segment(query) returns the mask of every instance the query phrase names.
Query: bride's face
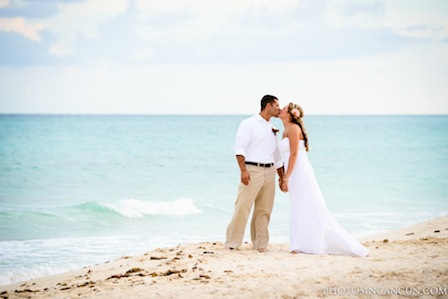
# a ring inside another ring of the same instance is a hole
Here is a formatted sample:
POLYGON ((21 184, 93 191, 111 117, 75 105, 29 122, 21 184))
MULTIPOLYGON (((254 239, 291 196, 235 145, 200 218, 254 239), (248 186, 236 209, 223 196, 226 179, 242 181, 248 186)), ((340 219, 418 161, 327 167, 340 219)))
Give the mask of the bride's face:
POLYGON ((282 119, 288 119, 290 116, 288 112, 288 106, 286 106, 280 111, 279 118, 282 119))

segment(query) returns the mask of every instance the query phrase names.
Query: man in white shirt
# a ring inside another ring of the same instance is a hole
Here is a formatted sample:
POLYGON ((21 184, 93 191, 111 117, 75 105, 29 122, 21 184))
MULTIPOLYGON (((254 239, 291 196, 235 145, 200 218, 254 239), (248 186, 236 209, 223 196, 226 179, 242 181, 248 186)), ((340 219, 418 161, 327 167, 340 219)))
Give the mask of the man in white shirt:
POLYGON ((268 227, 273 206, 275 193, 275 172, 276 168, 281 180, 284 173, 281 155, 278 147, 277 130, 271 125, 270 117, 278 117, 280 110, 279 101, 275 96, 265 95, 261 101, 261 112, 241 122, 237 133, 235 145, 235 153, 241 172, 241 180, 235 205, 234 215, 227 229, 225 247, 229 249, 236 249, 241 246, 249 214, 254 204, 254 210, 251 223, 251 237, 254 248, 260 252, 266 252, 269 240, 269 234, 268 227))

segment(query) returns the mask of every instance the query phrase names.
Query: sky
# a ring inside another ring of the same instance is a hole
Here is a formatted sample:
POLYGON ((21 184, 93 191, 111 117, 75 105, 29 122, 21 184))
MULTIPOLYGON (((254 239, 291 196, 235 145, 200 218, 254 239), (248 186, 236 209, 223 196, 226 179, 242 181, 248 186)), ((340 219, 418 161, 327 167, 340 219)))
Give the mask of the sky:
POLYGON ((448 1, 444 0, 234 0, 219 1, 206 0, 0 0, 0 113, 77 114, 250 114, 258 112, 260 99, 266 94, 277 96, 282 106, 292 102, 302 106, 306 114, 336 115, 357 114, 448 114, 448 1))

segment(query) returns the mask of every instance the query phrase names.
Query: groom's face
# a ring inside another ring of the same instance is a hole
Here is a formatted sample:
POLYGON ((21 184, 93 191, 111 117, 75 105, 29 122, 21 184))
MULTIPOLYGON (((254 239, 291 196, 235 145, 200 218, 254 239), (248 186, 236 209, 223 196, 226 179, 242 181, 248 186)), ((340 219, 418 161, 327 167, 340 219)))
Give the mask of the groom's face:
POLYGON ((280 107, 279 102, 280 101, 276 100, 270 104, 271 108, 270 106, 270 115, 274 117, 278 117, 281 110, 280 107))

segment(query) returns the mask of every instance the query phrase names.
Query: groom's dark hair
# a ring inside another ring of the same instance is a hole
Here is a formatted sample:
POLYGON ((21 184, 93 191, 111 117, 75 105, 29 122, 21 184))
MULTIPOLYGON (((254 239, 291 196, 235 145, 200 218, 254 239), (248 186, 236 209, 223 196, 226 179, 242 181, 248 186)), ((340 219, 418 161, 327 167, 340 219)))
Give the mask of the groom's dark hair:
POLYGON ((261 101, 261 111, 265 109, 265 108, 268 103, 272 103, 276 101, 274 100, 279 100, 274 96, 270 95, 267 95, 263 96, 263 97, 261 101))

